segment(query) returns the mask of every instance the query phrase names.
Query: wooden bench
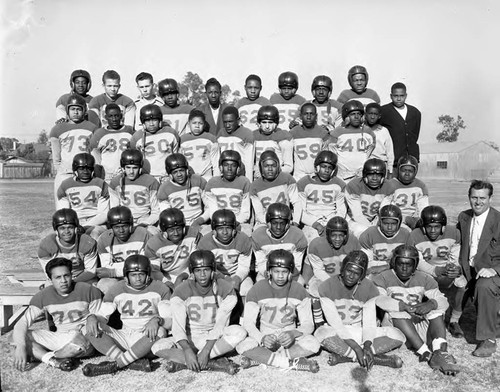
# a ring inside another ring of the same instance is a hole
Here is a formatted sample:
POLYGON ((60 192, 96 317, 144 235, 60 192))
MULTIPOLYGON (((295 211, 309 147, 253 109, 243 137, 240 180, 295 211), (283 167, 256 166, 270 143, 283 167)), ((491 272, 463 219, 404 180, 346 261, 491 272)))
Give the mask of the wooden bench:
POLYGON ((42 270, 34 269, 15 269, 11 270, 6 270, 1 273, 8 278, 11 283, 16 284, 20 284, 25 287, 39 287, 47 281, 48 279, 44 272, 42 270))

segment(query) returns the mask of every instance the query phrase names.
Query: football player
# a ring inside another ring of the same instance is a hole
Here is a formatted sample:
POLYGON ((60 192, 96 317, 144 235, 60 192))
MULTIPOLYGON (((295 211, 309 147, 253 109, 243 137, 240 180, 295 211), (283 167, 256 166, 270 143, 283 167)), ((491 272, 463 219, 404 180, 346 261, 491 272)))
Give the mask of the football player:
POLYGON ((165 105, 160 107, 163 115, 163 123, 173 128, 177 133, 180 136, 187 132, 187 125, 189 113, 195 108, 189 104, 181 103, 179 99, 179 89, 177 81, 173 79, 168 78, 158 82, 158 95, 163 101, 165 105))
POLYGON ((85 336, 86 332, 94 335, 98 332, 97 321, 93 314, 97 313, 102 303, 102 294, 98 289, 87 283, 81 282, 75 283, 72 278, 72 262, 66 258, 58 257, 48 262, 45 267, 45 271, 52 284, 34 295, 26 311, 15 325, 13 335, 13 341, 16 348, 14 356, 14 367, 20 371, 30 370, 30 361, 37 360, 64 371, 71 371, 78 365, 74 358, 80 358, 92 355, 94 351, 92 346, 85 336), (57 332, 53 332, 42 329, 29 329, 36 319, 43 316, 46 311, 51 315, 57 328, 57 332))
POLYGON ((331 367, 343 362, 358 362, 360 366, 369 370, 374 365, 386 366, 394 368, 402 368, 402 359, 395 355, 386 355, 384 354, 399 347, 405 342, 405 335, 394 327, 377 327, 375 299, 380 295, 376 287, 370 280, 365 279, 368 265, 368 258, 363 251, 357 250, 351 252, 343 259, 341 268, 340 275, 331 277, 320 285, 319 290, 321 305, 327 324, 319 327, 315 334, 316 338, 320 341, 323 348, 331 353, 328 362, 331 367))
POLYGON ((407 243, 410 233, 407 229, 401 226, 402 220, 401 210, 396 205, 387 205, 379 209, 378 221, 378 225, 370 227, 363 232, 359 239, 362 249, 368 256, 369 262, 367 275, 370 279, 375 275, 390 268, 389 263, 391 259, 393 250, 398 246, 407 243))
POLYGON ((305 98, 297 94, 299 83, 297 74, 293 72, 288 71, 280 74, 278 80, 279 93, 275 93, 271 95, 270 100, 271 104, 277 108, 279 112, 279 121, 278 126, 286 131, 292 128, 291 122, 298 117, 301 105, 306 102, 305 98))
POLYGON ((260 96, 262 88, 262 82, 259 76, 252 74, 246 78, 244 87, 246 94, 246 96, 237 101, 235 105, 238 110, 239 108, 239 115, 241 126, 253 130, 257 128, 256 121, 257 113, 261 106, 271 105, 270 101, 266 98, 260 96))
POLYGON ((139 98, 135 100, 136 111, 135 114, 135 131, 143 130, 143 122, 140 118, 140 111, 144 106, 149 105, 163 106, 163 102, 160 98, 156 96, 155 89, 156 91, 156 86, 153 80, 153 76, 147 72, 141 72, 136 76, 135 80, 137 84, 137 88, 139 92, 139 98))
POLYGON ((101 332, 95 335, 87 334, 88 338, 97 351, 111 359, 111 361, 105 361, 95 364, 89 363, 82 368, 83 374, 88 377, 114 373, 121 369, 127 368, 151 373, 151 363, 146 357, 150 352, 153 344, 158 339, 166 336, 166 330, 171 329, 172 323, 169 300, 171 295, 170 289, 158 281, 151 279, 151 264, 147 257, 135 254, 130 256, 125 260, 123 270, 124 279, 110 289, 104 297, 102 306, 97 316, 101 332), (120 329, 115 329, 107 325, 108 319, 115 311, 119 312, 124 326, 120 329))
POLYGON ((369 103, 365 109, 365 124, 372 130, 375 135, 376 139, 375 147, 371 155, 374 158, 381 159, 385 164, 387 168, 386 177, 391 180, 394 162, 394 148, 392 138, 387 128, 381 125, 380 126, 381 110, 381 106, 377 103, 369 103))
POLYGON ((144 166, 147 172, 153 176, 160 184, 166 175, 164 163, 166 158, 173 153, 178 151, 180 140, 174 129, 167 125, 162 128, 162 115, 160 107, 152 104, 149 104, 142 107, 140 111, 140 121, 143 126, 143 130, 135 132, 130 141, 131 148, 139 149, 144 154, 144 166))
POLYGON ((342 104, 334 99, 329 99, 333 90, 333 83, 330 77, 323 75, 318 75, 313 80, 311 87, 311 91, 314 98, 311 102, 316 106, 318 115, 317 116, 317 123, 330 133, 332 131, 342 123, 341 112, 342 104))
POLYGON ((58 190, 56 208, 72 208, 77 214, 80 222, 87 234, 96 240, 106 229, 106 217, 109 210, 109 192, 107 183, 103 180, 94 176, 95 164, 95 159, 90 153, 79 153, 74 156, 72 166, 74 177, 64 180, 58 190))
POLYGON ((212 252, 204 250, 196 250, 189 256, 189 269, 194 278, 187 280, 174 290, 171 300, 171 310, 173 318, 172 333, 173 337, 159 340, 152 346, 152 352, 159 357, 167 359, 167 371, 172 373, 178 370, 187 368, 197 372, 204 370, 222 371, 231 374, 236 374, 239 366, 225 358, 218 358, 232 351, 247 335, 245 330, 239 325, 228 325, 230 315, 237 301, 236 294, 230 283, 223 279, 216 279, 216 261, 212 252))
POLYGON ((406 337, 407 345, 415 350, 421 362, 427 362, 431 368, 436 369, 448 375, 456 375, 460 370, 454 357, 447 352, 446 329, 444 322, 444 315, 448 306, 446 298, 439 290, 437 282, 429 275, 418 270, 419 256, 417 249, 412 246, 400 245, 394 251, 390 263, 392 269, 384 271, 372 279, 377 286, 381 295, 376 300, 377 305, 388 313, 388 318, 392 325, 402 331, 406 337), (432 353, 425 342, 432 340, 432 353))
POLYGON ((67 111, 67 105, 70 97, 75 94, 81 96, 85 100, 86 104, 86 109, 88 109, 88 104, 93 97, 87 93, 91 90, 91 77, 88 71, 79 69, 72 72, 70 76, 70 83, 71 91, 61 96, 56 103, 56 124, 61 122, 65 122, 68 120, 67 111))
POLYGON ((375 103, 380 104, 380 98, 374 90, 367 88, 368 79, 369 75, 365 67, 360 65, 355 65, 348 70, 348 82, 351 88, 350 90, 343 90, 337 99, 342 105, 351 100, 358 100, 365 106, 370 103, 374 102, 375 103))
POLYGON ((336 216, 345 217, 347 211, 344 197, 345 183, 334 175, 337 167, 337 157, 333 152, 327 151, 321 151, 314 160, 315 174, 306 176, 297 182, 297 187, 302 207, 302 212, 301 221, 304 225, 303 231, 309 243, 315 238, 324 234, 326 224, 331 217, 336 216))
POLYGON ((317 361, 305 358, 317 353, 320 348, 319 342, 312 335, 314 329, 310 299, 304 287, 292 279, 293 272, 295 268, 293 255, 288 251, 281 249, 275 249, 268 255, 266 268, 268 272, 269 279, 259 281, 248 293, 243 324, 248 333, 249 337, 237 346, 237 352, 243 355, 241 364, 243 368, 248 368, 254 365, 264 364, 285 369, 316 373, 320 370, 317 361))

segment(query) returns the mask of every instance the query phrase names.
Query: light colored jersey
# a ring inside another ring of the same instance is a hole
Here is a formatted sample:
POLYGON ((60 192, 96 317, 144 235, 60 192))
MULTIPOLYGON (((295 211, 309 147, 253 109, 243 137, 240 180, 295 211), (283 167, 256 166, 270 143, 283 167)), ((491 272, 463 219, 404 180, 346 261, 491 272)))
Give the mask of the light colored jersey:
POLYGON ((337 99, 338 102, 342 105, 347 102, 351 100, 356 100, 362 103, 365 107, 370 103, 376 103, 380 104, 380 98, 376 92, 370 88, 366 88, 360 95, 351 89, 347 89, 342 91, 337 99))
POLYGON ((281 170, 287 173, 291 173, 293 170, 293 147, 292 138, 289 132, 278 128, 271 134, 266 135, 257 130, 253 131, 254 145, 255 157, 253 171, 254 169, 254 178, 260 178, 261 176, 259 165, 260 155, 267 150, 273 150, 277 155, 281 165, 281 170))
POLYGON ((390 204, 394 204, 400 208, 404 218, 409 217, 419 218, 422 210, 429 205, 428 188, 422 181, 417 178, 410 184, 406 185, 402 184, 398 179, 394 178, 389 181, 388 197, 387 195, 382 202, 381 207, 390 204))
POLYGON ((181 135, 179 153, 183 154, 186 158, 190 167, 192 168, 194 172, 202 176, 207 180, 214 176, 214 171, 218 171, 218 164, 220 152, 217 138, 212 134, 204 131, 201 135, 196 136, 191 133, 181 135))
POLYGON ((320 104, 315 100, 309 101, 316 106, 317 110, 317 123, 319 126, 326 127, 330 131, 341 125, 342 121, 341 110, 343 105, 336 100, 330 99, 322 104, 320 104))
POLYGON ((369 260, 369 268, 379 266, 388 265, 393 253, 393 250, 398 246, 406 243, 410 234, 408 230, 403 227, 391 238, 386 237, 380 230, 379 226, 372 226, 362 233, 359 239, 362 249, 368 256, 369 260))
POLYGON ((376 224, 378 221, 378 214, 381 203, 385 197, 389 194, 389 189, 388 182, 384 181, 381 187, 374 190, 367 186, 361 177, 353 179, 346 185, 345 192, 346 201, 349 208, 349 216, 356 222, 370 226, 376 224))
MULTIPOLYGON (((253 180, 254 147, 253 132, 246 128, 239 126, 236 130, 229 134, 224 128, 220 130, 217 138, 220 151, 220 153, 227 150, 236 150, 241 156, 242 162, 245 167, 245 174, 249 181, 253 180)), ((214 176, 220 175, 219 166, 214 171, 214 176)))
POLYGON ((376 142, 375 147, 371 155, 372 158, 380 159, 385 162, 387 167, 388 171, 392 173, 394 162, 394 151, 392 139, 388 130, 388 129, 378 124, 371 128, 374 133, 376 138, 376 142))
POLYGON ((290 122, 299 117, 301 105, 306 102, 305 98, 299 95, 295 95, 291 98, 289 100, 285 100, 282 95, 278 93, 271 94, 270 100, 271 104, 277 108, 280 116, 279 121, 279 127, 287 131, 289 130, 289 126, 290 122))
POLYGON ((190 112, 195 108, 188 104, 180 104, 178 107, 172 108, 166 105, 160 107, 163 115, 163 124, 169 126, 175 130, 179 136, 181 136, 190 131, 187 125, 190 112))
POLYGON ((89 109, 97 115, 100 120, 102 128, 108 127, 108 123, 105 117, 107 105, 113 103, 119 106, 123 116, 122 124, 132 127, 134 126, 136 108, 133 100, 125 95, 120 94, 113 100, 108 96, 104 93, 95 97, 90 101, 89 105, 89 109))
POLYGON ((258 128, 257 121, 257 115, 260 107, 264 106, 271 105, 271 102, 266 98, 261 96, 253 101, 250 100, 246 97, 241 98, 237 103, 236 101, 235 107, 239 109, 240 120, 241 126, 245 127, 251 130, 258 128))
POLYGON ((205 188, 205 198, 203 201, 209 212, 209 216, 212 216, 214 212, 220 209, 228 209, 234 212, 239 223, 247 223, 250 217, 250 199, 249 194, 250 186, 250 182, 246 177, 238 176, 231 182, 227 181, 220 177, 215 177, 209 180, 205 188))
POLYGON ((302 125, 298 125, 290 131, 293 139, 293 151, 294 169, 293 176, 298 182, 303 176, 315 174, 314 161, 319 152, 323 149, 324 142, 328 139, 329 135, 327 131, 320 126, 316 126, 311 129, 305 129, 302 125))

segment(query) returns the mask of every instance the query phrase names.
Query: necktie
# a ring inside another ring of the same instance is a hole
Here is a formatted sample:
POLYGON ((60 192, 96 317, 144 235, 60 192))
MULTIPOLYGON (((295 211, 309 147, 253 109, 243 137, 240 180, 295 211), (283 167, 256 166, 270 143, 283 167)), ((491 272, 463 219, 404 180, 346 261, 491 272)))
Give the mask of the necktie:
POLYGON ((479 225, 479 221, 478 219, 474 217, 473 219, 470 240, 469 262, 471 266, 474 266, 474 258, 477 253, 478 244, 480 235, 479 225))

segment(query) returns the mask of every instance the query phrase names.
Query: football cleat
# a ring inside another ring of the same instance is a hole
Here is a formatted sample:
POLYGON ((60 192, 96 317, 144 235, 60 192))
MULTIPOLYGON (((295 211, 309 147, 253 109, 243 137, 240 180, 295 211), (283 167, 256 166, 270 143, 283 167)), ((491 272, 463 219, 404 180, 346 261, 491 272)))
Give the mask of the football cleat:
POLYGON ((429 362, 430 359, 432 354, 431 353, 430 351, 427 351, 422 354, 419 354, 418 357, 420 363, 425 362, 429 362))
POLYGON ((108 374, 112 374, 118 371, 118 367, 116 361, 106 361, 96 364, 88 364, 83 367, 82 371, 84 375, 88 377, 93 377, 108 374))
POLYGON ((138 371, 147 372, 147 373, 152 371, 151 367, 151 363, 149 359, 145 358, 140 358, 127 366, 128 369, 138 371))
POLYGON ((449 327, 448 325, 448 330, 453 337, 456 338, 462 338, 464 337, 464 333, 458 322, 450 322, 449 327))
POLYGON ((319 366, 317 362, 318 361, 308 359, 304 357, 300 357, 290 360, 290 366, 291 367, 286 370, 307 371, 313 373, 317 373, 319 370, 319 366))
POLYGON ((403 364, 403 362, 399 356, 393 355, 379 354, 374 356, 374 364, 380 366, 384 366, 394 368, 401 368, 403 364))
POLYGON ((352 362, 351 358, 342 356, 336 353, 333 352, 331 353, 330 354, 327 362, 330 366, 334 366, 343 363, 348 363, 352 362))
POLYGON ((168 373, 174 373, 178 371, 187 369, 187 366, 184 364, 179 363, 172 361, 167 361, 165 367, 168 373))
POLYGON ((207 364, 207 366, 206 370, 223 372, 227 373, 231 375, 235 375, 238 371, 239 370, 239 366, 235 363, 226 358, 219 358, 217 359, 209 360, 207 364))
POLYGON ((260 365, 260 363, 245 356, 242 356, 240 363, 241 368, 243 369, 247 369, 251 367, 258 366, 260 365))
POLYGON ((429 366, 433 369, 441 371, 444 375, 450 375, 454 376, 460 372, 460 368, 456 365, 456 361, 454 357, 446 352, 439 350, 433 351, 433 353, 429 362, 429 366))
POLYGON ((49 365, 63 371, 71 371, 75 369, 78 365, 76 361, 72 358, 58 358, 52 357, 49 361, 49 365))

